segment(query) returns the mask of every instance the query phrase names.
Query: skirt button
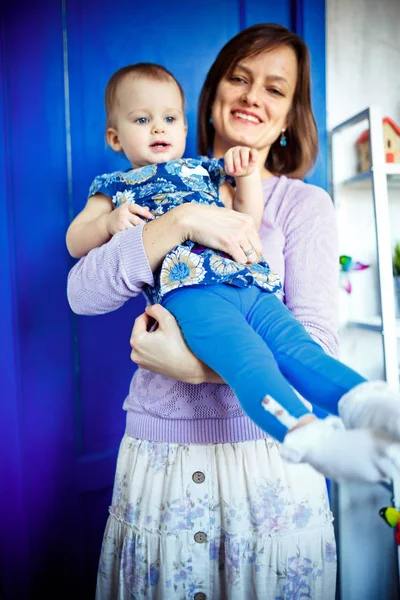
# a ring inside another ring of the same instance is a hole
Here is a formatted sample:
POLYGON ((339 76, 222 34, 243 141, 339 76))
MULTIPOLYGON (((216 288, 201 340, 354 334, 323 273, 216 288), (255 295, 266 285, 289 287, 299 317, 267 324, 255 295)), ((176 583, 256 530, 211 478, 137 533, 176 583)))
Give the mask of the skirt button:
POLYGON ((200 471, 197 471, 193 473, 192 478, 193 481, 198 484, 203 483, 205 479, 205 477, 204 473, 200 471))
POLYGON ((207 537, 206 533, 202 532, 196 532, 194 536, 194 540, 198 543, 204 543, 207 541, 207 537))

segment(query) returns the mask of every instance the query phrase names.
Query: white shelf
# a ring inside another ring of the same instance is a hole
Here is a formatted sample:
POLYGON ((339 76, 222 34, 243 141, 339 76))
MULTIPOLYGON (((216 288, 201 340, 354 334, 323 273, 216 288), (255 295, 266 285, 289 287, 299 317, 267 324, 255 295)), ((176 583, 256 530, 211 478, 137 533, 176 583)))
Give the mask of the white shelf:
MULTIPOLYGON (((352 320, 347 323, 347 326, 351 327, 355 327, 363 329, 372 331, 376 331, 382 334, 382 320, 380 316, 375 316, 377 317, 373 317, 357 320, 352 320)), ((396 337, 400 340, 400 318, 396 318, 396 337)))
POLYGON ((400 163, 386 163, 386 172, 389 177, 392 176, 396 176, 400 177, 400 163))
MULTIPOLYGON (((355 175, 340 182, 337 184, 339 185, 363 189, 370 187, 372 183, 372 176, 373 172, 371 168, 370 170, 355 175)), ((388 188, 392 189, 395 188, 400 188, 400 163, 385 163, 385 169, 387 177, 388 188)))

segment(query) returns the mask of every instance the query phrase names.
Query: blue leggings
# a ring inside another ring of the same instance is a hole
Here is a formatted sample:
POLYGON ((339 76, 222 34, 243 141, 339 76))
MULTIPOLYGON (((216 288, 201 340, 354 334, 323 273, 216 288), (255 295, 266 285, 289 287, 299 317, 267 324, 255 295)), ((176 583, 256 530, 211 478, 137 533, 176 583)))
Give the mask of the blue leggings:
POLYGON ((289 427, 273 414, 263 408, 261 401, 268 396, 296 419, 310 412, 298 397, 291 386, 314 405, 318 406, 331 413, 338 414, 337 406, 342 395, 365 380, 359 374, 325 353, 277 297, 254 286, 242 288, 227 284, 218 284, 209 286, 193 286, 172 291, 165 296, 162 303, 175 317, 181 329, 187 344, 194 354, 222 377, 235 393, 244 411, 259 427, 281 442, 289 427))

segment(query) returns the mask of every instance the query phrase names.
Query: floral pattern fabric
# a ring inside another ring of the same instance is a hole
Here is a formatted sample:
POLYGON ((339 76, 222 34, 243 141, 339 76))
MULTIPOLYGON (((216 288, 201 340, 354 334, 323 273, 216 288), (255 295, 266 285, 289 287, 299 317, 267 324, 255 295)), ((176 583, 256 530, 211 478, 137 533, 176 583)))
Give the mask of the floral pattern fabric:
POLYGON ((307 465, 284 464, 279 455, 279 444, 271 438, 230 444, 191 445, 144 441, 125 436, 121 443, 110 513, 104 537, 99 567, 96 600, 195 600, 199 591, 209 600, 335 600, 336 552, 332 523, 324 478, 307 465))
MULTIPOLYGON (((155 218, 184 203, 191 202, 223 207, 223 203, 219 199, 218 187, 228 180, 223 168, 223 160, 202 157, 198 159, 180 159, 164 163, 146 166, 124 172, 118 171, 96 177, 90 187, 89 197, 100 192, 110 197, 115 208, 124 203, 135 203, 148 207, 155 218)), ((242 287, 255 285, 271 293, 282 294, 282 285, 278 276, 262 258, 259 263, 252 265, 243 265, 234 261, 224 253, 187 241, 167 254, 159 270, 155 275, 155 287, 145 286, 143 291, 152 303, 159 303, 165 294, 180 287, 191 285, 208 285, 220 283, 227 283, 242 287)))

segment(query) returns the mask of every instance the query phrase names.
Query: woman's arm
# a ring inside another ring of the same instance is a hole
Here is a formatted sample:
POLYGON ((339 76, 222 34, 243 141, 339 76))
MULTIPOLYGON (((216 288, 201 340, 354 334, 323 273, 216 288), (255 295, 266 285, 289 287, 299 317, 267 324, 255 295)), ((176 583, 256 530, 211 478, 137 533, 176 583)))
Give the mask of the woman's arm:
POLYGON ((116 310, 128 300, 141 292, 144 285, 154 285, 153 273, 159 260, 175 246, 183 241, 183 229, 177 216, 177 208, 149 223, 137 226, 115 234, 109 242, 98 248, 93 249, 72 268, 68 276, 67 293, 70 306, 75 313, 90 315, 102 314, 116 310))
POLYGON ((154 285, 153 273, 159 268, 165 255, 176 246, 189 239, 203 245, 224 251, 243 264, 248 261, 243 250, 251 246, 260 254, 262 249, 258 234, 250 217, 224 208, 194 204, 184 204, 172 210, 144 226, 140 225, 114 235, 108 243, 92 250, 71 269, 68 279, 67 293, 72 310, 79 314, 100 314, 116 310, 132 297, 140 293, 145 284, 154 285))
POLYGON ((67 284, 67 294, 70 307, 76 314, 87 315, 96 315, 111 312, 117 309, 131 298, 138 295, 145 284, 154 285, 153 274, 147 259, 142 240, 143 224, 114 235, 110 241, 98 248, 91 250, 88 255, 80 259, 69 272, 67 284))
POLYGON ((338 281, 339 271, 336 217, 331 199, 325 191, 315 186, 307 185, 300 189, 293 187, 291 191, 292 197, 289 202, 293 203, 284 223, 285 243, 284 253, 285 263, 285 303, 297 319, 303 324, 310 334, 324 349, 328 353, 334 356, 338 355, 338 299, 339 285, 338 281))
POLYGON ((159 268, 166 254, 175 246, 189 240, 196 242, 204 246, 225 252, 238 262, 244 264, 249 260, 243 251, 251 245, 258 253, 262 253, 262 246, 252 218, 233 210, 192 203, 181 205, 155 221, 146 225, 143 234, 143 240, 150 266, 154 272, 159 268), (164 217, 174 214, 175 224, 172 228, 165 225, 164 217))

